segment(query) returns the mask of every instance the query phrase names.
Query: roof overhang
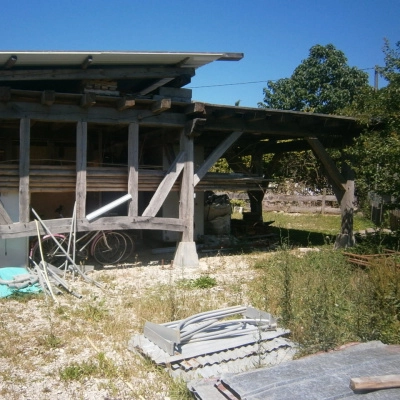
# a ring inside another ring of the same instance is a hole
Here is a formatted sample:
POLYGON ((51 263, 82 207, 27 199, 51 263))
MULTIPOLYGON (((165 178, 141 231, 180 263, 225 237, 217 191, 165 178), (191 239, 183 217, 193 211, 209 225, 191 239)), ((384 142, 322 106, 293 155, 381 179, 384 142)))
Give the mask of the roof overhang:
POLYGON ((168 66, 177 65, 189 68, 198 68, 214 61, 237 61, 243 58, 243 53, 209 52, 188 52, 136 51, 0 51, 0 68, 29 67, 79 67, 85 64, 90 59, 90 66, 117 66, 140 65, 149 65, 168 66))

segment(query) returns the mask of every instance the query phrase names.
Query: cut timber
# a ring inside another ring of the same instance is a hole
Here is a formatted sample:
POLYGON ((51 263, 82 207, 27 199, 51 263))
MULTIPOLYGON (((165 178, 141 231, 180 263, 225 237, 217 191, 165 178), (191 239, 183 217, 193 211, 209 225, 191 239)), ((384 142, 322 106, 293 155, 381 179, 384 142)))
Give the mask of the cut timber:
POLYGON ((350 388, 354 391, 365 391, 383 389, 396 388, 400 387, 400 374, 393 375, 373 376, 366 377, 352 378, 350 381, 350 388))
POLYGON ((199 261, 195 242, 179 242, 175 255, 173 263, 174 267, 199 267, 199 261))

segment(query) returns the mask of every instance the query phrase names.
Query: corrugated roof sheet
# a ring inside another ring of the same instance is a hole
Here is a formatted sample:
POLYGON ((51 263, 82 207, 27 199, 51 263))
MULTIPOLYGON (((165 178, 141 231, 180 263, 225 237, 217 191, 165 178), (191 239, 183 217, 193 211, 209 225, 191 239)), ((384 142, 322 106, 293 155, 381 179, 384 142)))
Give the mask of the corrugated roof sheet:
POLYGON ((158 365, 168 368, 171 376, 189 380, 201 377, 205 378, 219 376, 223 373, 237 373, 264 366, 277 364, 292 359, 296 352, 294 344, 283 336, 288 334, 287 330, 278 328, 274 331, 262 332, 258 335, 254 335, 254 332, 237 337, 212 340, 207 340, 200 342, 183 344, 179 352, 172 356, 142 335, 134 335, 131 339, 128 346, 130 350, 138 352, 150 358, 158 365))

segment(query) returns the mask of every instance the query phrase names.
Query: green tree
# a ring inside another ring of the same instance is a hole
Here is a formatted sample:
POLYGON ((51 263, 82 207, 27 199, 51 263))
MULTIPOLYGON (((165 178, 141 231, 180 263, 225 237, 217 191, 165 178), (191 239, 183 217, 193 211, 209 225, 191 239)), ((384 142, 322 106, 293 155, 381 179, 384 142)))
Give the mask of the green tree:
POLYGON ((342 111, 347 114, 356 117, 368 127, 365 131, 346 152, 353 158, 353 166, 357 174, 357 187, 362 199, 367 200, 369 191, 373 191, 379 194, 388 194, 400 198, 400 68, 400 41, 396 43, 395 47, 391 48, 389 43, 386 39, 383 49, 385 66, 378 68, 378 72, 387 82, 386 86, 378 90, 370 88, 365 88, 356 96, 352 105, 342 111))
POLYGON ((334 114, 339 110, 349 105, 358 91, 368 85, 368 75, 355 67, 350 67, 347 63, 347 59, 342 51, 336 49, 331 43, 325 46, 315 45, 310 49, 308 58, 302 61, 300 65, 296 68, 290 78, 279 79, 278 81, 268 81, 267 86, 264 90, 264 103, 258 103, 260 107, 289 110, 334 114))

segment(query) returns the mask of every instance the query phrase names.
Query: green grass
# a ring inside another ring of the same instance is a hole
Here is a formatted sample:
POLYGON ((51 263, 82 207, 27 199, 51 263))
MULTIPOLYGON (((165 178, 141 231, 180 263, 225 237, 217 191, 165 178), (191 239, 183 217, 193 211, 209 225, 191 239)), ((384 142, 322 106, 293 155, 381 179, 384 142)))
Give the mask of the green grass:
MULTIPOLYGON (((305 214, 294 214, 274 212, 267 212, 263 213, 263 222, 274 221, 269 230, 280 238, 280 243, 289 243, 294 246, 320 246, 334 243, 336 236, 340 231, 341 223, 341 215, 305 214)), ((367 219, 359 215, 355 215, 354 220, 354 232, 370 228, 374 228, 374 224, 367 219)))
POLYGON ((392 263, 381 263, 374 268, 363 269, 350 265, 341 251, 325 248, 303 254, 285 248, 269 256, 259 259, 252 265, 257 274, 249 285, 249 294, 252 304, 259 308, 267 310, 279 318, 279 323, 292 331, 292 339, 299 344, 303 354, 329 350, 339 345, 352 341, 380 340, 385 343, 400 344, 400 269, 392 263))

